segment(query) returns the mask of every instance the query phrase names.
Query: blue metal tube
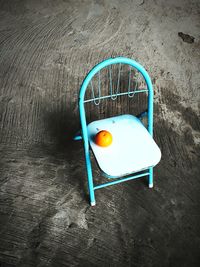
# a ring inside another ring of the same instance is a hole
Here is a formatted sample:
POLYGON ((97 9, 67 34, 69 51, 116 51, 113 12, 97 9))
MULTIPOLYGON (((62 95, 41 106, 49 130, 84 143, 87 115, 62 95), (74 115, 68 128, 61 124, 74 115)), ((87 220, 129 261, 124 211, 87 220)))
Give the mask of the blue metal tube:
POLYGON ((152 137, 153 137, 153 94, 154 96, 153 90, 153 88, 150 77, 147 82, 146 80, 149 91, 148 96, 148 130, 152 137))
POLYGON ((78 135, 79 136, 76 136, 72 139, 75 141, 77 141, 82 140, 82 136, 78 135))
POLYGON ((82 134, 84 145, 85 156, 87 172, 88 182, 88 188, 90 196, 90 203, 93 207, 96 203, 95 200, 94 189, 93 180, 92 171, 89 148, 89 144, 87 132, 86 118, 85 115, 84 102, 82 101, 79 102, 80 113, 80 117, 82 129, 82 134))
POLYGON ((153 188, 153 167, 152 167, 150 168, 149 169, 149 188, 153 188))
POLYGON ((112 185, 127 181, 138 178, 149 175, 149 172, 148 172, 141 174, 125 178, 116 180, 117 181, 114 181, 102 184, 95 186, 94 185, 94 190, 98 189, 112 185))
POLYGON ((82 140, 82 137, 80 129, 74 136, 73 139, 75 141, 82 140))

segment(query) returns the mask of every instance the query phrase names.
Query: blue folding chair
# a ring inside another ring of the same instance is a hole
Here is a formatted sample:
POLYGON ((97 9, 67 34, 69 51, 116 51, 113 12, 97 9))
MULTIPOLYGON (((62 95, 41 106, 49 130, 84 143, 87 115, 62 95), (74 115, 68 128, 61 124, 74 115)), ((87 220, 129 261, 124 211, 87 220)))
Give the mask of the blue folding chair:
POLYGON ((79 140, 83 139, 88 182, 91 206, 96 205, 95 196, 95 190, 108 186, 138 178, 148 175, 149 188, 153 188, 153 167, 160 161, 161 153, 159 148, 153 139, 153 89, 150 77, 144 68, 140 64, 133 60, 121 57, 107 59, 96 65, 86 76, 81 86, 79 96, 79 106, 81 126, 82 128, 81 134, 77 134, 74 139, 79 140), (99 105, 101 100, 108 99, 115 100, 119 97, 126 97, 133 98, 135 94, 143 93, 148 94, 148 108, 137 117, 129 114, 123 114, 116 116, 99 120, 93 121, 87 125, 86 118, 85 105, 91 103, 99 105), (90 150, 92 150, 99 167, 106 178, 116 178, 106 183, 95 185, 93 181, 92 166, 90 156, 90 150), (98 146, 95 142, 94 138, 100 130, 107 130, 112 134, 113 140, 112 144, 106 148, 98 146), (126 66, 127 70, 127 90, 120 88, 120 82, 122 66, 126 66), (103 95, 101 76, 102 70, 107 71, 107 82, 109 86, 109 93, 103 95), (115 91, 113 81, 113 70, 114 66, 118 69, 117 74, 115 91), (97 92, 98 96, 95 96, 95 90, 93 81, 94 77, 98 77, 97 82, 97 92), (145 116, 147 115, 148 123, 147 129, 144 125, 141 120, 145 116), (140 75, 144 86, 141 88, 137 79, 140 75), (85 97, 90 89, 92 97, 85 97), (133 83, 131 79, 135 81, 133 83))

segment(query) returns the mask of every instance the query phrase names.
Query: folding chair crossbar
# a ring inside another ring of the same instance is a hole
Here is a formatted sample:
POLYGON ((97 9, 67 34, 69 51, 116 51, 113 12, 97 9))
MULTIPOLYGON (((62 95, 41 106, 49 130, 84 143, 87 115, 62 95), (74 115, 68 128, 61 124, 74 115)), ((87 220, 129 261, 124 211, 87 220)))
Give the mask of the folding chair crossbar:
MULTIPOLYGON (((130 94, 134 94, 148 92, 148 90, 146 89, 143 89, 134 91, 120 93, 116 94, 113 94, 113 96, 124 96, 130 94)), ((112 99, 111 95, 108 95, 100 97, 95 98, 97 97, 90 99, 84 100, 84 103, 86 103, 102 99, 110 98, 112 99)))
POLYGON ((149 172, 145 172, 145 173, 140 174, 124 178, 115 180, 115 181, 110 182, 94 186, 94 190, 101 189, 101 188, 109 186, 120 183, 134 179, 143 177, 144 176, 150 175, 149 174, 149 172))

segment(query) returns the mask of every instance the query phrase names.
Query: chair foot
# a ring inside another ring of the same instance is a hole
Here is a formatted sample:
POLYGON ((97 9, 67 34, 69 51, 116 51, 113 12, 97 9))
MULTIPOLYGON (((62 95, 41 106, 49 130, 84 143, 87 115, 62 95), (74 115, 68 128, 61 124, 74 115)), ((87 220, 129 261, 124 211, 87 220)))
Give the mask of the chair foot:
POLYGON ((95 206, 96 204, 95 200, 94 202, 91 202, 90 204, 91 206, 95 206))
POLYGON ((149 188, 153 188, 153 183, 150 183, 149 186, 149 188))

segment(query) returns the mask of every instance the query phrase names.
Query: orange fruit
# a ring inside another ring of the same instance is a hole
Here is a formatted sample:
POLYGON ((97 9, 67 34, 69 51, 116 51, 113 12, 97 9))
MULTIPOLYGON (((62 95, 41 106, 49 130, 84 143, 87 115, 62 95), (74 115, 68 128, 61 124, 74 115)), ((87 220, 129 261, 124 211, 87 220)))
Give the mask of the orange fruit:
POLYGON ((109 131, 103 130, 102 130, 96 134, 95 139, 95 143, 100 146, 102 147, 106 147, 110 145, 111 145, 112 141, 112 135, 109 131))

